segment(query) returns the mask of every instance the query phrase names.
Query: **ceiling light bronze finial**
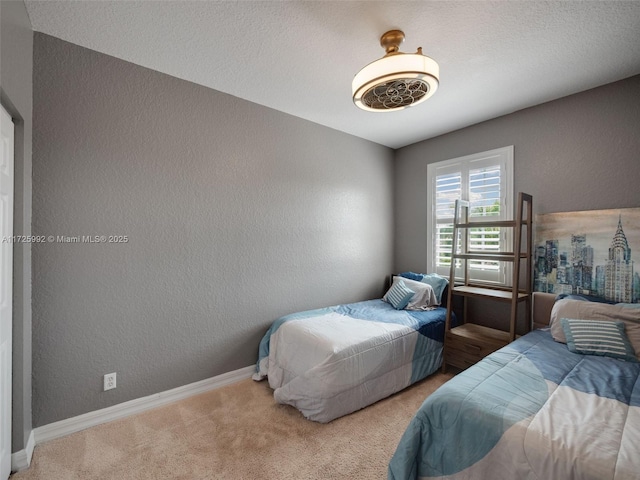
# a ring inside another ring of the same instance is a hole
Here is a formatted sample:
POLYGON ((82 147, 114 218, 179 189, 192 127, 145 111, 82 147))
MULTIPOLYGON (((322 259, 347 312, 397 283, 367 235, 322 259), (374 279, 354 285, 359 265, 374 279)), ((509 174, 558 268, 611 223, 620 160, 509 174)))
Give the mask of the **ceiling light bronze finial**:
POLYGON ((404 33, 400 30, 390 30, 382 35, 380 39, 380 45, 384 48, 386 53, 384 57, 371 63, 363 68, 355 76, 352 83, 353 102, 361 109, 378 112, 400 110, 422 102, 434 94, 439 84, 439 66, 433 59, 422 54, 421 46, 414 54, 400 52, 399 48, 405 37, 404 33))
POLYGON ((385 50, 387 55, 399 53, 399 47, 402 42, 404 42, 405 36, 404 32, 400 30, 390 30, 382 35, 380 39, 380 44, 385 50))

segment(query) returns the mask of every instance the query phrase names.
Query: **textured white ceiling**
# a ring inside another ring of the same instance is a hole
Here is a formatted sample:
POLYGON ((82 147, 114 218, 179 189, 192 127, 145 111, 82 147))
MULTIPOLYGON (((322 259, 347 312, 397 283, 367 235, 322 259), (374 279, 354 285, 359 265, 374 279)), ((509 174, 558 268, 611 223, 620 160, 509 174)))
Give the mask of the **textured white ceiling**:
POLYGON ((34 30, 107 54, 395 148, 406 145, 505 114, 640 73, 640 1, 238 1, 25 1, 34 30), (441 86, 433 97, 417 107, 397 112, 375 113, 360 111, 351 101, 351 80, 360 68, 384 55, 378 39, 385 30, 401 28, 407 36, 401 51, 414 52, 419 46, 440 64, 441 86))

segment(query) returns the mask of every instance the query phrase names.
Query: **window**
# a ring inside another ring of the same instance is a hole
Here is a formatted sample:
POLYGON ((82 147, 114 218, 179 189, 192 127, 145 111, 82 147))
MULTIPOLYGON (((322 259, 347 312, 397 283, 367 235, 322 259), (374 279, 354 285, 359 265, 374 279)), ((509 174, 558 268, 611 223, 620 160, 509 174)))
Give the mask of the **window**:
MULTIPOLYGON (((470 201, 469 221, 508 220, 513 218, 513 146, 493 150, 428 165, 428 231, 430 235, 428 249, 428 271, 435 272, 448 277, 450 273, 454 209, 456 198, 470 201)), ((490 228, 475 228, 469 230, 470 250, 494 252, 511 250, 512 235, 510 229, 490 228)), ((508 284, 510 280, 510 265, 505 262, 474 260, 469 260, 469 274, 472 281, 479 283, 489 283, 508 284)), ((462 278, 462 269, 455 274, 457 278, 462 278)))

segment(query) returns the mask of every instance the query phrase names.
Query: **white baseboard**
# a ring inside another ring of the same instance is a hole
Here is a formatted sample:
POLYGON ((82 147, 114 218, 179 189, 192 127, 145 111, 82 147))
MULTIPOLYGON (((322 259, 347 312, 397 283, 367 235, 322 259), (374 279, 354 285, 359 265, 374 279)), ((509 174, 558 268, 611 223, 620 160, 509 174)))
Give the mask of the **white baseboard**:
POLYGON ((33 429, 36 445, 46 441, 61 437, 95 426, 145 411, 234 383, 251 377, 255 370, 255 365, 253 365, 207 379, 141 398, 136 399, 46 425, 33 429))
POLYGON ((25 469, 29 467, 35 446, 35 439, 34 432, 35 431, 31 430, 25 448, 12 454, 11 457, 11 471, 16 472, 25 469))

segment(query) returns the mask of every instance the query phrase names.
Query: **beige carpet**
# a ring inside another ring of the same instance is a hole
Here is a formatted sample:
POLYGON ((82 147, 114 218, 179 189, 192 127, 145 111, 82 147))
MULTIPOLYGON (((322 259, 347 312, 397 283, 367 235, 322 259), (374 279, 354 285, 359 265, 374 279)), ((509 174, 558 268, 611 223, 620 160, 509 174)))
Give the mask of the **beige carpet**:
POLYGON ((11 480, 174 479, 351 479, 386 479, 387 465, 406 426, 426 397, 453 375, 437 373, 397 394, 360 411, 325 424, 307 421, 295 408, 276 404, 267 383, 248 380, 124 419, 95 427, 37 446, 29 469, 11 476, 11 480))

